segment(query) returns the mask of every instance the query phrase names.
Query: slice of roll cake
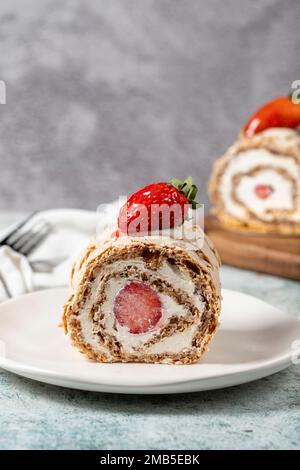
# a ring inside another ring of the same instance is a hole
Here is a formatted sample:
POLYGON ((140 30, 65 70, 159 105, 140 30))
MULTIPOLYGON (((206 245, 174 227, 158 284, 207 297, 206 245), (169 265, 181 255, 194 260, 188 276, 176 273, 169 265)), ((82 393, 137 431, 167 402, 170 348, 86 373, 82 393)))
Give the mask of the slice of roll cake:
POLYGON ((222 224, 230 228, 235 228, 257 232, 287 234, 300 234, 300 135, 299 131, 300 119, 300 104, 293 104, 289 98, 279 98, 260 109, 249 121, 240 137, 227 151, 224 156, 216 161, 213 170, 209 184, 209 192, 214 205, 213 212, 222 224))
MULTIPOLYGON (((189 196, 195 196, 196 191, 190 180, 182 189, 185 182, 176 182, 176 187, 168 183, 157 183, 166 185, 164 194, 156 192, 155 201, 169 205, 166 201, 186 197, 188 201, 180 201, 182 210, 171 216, 168 228, 159 216, 156 226, 148 230, 148 225, 150 218, 146 217, 146 232, 137 229, 134 234, 130 227, 130 223, 137 220, 137 215, 133 216, 132 206, 136 212, 136 197, 130 199, 120 211, 118 223, 118 230, 113 236, 99 242, 92 242, 73 268, 70 296, 65 306, 63 317, 64 326, 74 345, 91 359, 101 362, 139 362, 181 364, 187 364, 197 362, 205 351, 217 328, 220 308, 219 257, 200 226, 195 223, 191 209, 184 208, 182 202, 197 205, 188 197, 188 190, 193 189, 189 196)), ((156 191, 150 185, 142 190, 147 197, 156 191)), ((149 200, 145 205, 149 208, 149 200)))

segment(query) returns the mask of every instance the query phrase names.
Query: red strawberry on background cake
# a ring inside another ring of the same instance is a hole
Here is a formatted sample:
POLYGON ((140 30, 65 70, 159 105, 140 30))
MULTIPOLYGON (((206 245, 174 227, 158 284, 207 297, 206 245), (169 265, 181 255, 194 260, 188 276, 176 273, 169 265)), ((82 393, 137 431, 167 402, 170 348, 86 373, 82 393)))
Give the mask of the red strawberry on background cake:
POLYGON ((267 103, 254 113, 254 114, 245 125, 243 131, 246 137, 250 137, 267 129, 276 128, 297 129, 300 125, 300 105, 292 101, 291 97, 279 97, 267 103))

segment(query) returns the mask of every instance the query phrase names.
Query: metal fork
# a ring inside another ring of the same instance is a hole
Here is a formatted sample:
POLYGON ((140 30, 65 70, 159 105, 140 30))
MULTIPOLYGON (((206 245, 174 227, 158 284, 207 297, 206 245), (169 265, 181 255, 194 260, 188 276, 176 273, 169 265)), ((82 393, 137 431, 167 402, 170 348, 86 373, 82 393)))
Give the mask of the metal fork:
MULTIPOLYGON (((37 212, 33 212, 7 232, 4 237, 0 241, 0 246, 8 246, 17 252, 27 257, 44 239, 52 229, 51 225, 43 219, 33 220, 37 212)), ((13 297, 3 275, 0 269, 0 281, 2 284, 8 298, 13 297)))
POLYGON ((9 246, 15 251, 27 257, 44 239, 48 235, 52 228, 50 224, 46 221, 42 219, 33 220, 33 219, 37 212, 34 212, 28 216, 10 230, 0 241, 0 246, 9 246))

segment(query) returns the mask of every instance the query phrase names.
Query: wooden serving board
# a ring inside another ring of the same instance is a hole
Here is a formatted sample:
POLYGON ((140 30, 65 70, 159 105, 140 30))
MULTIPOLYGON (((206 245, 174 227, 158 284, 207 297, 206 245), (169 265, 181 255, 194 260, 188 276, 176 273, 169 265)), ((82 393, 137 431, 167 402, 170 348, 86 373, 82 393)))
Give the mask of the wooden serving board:
POLYGON ((234 266, 275 275, 292 279, 300 280, 300 236, 261 235, 248 233, 244 233, 226 229, 221 226, 215 217, 209 215, 205 217, 205 231, 215 244, 223 263, 234 266))

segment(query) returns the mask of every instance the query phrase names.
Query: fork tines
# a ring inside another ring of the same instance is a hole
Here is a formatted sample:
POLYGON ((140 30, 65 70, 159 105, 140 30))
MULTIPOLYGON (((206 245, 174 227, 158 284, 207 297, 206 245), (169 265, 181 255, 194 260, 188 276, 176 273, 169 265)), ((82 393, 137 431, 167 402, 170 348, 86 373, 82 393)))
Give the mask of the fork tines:
POLYGON ((6 245, 27 257, 41 242, 47 236, 51 229, 51 225, 46 221, 42 219, 38 219, 34 220, 35 212, 27 217, 11 230, 11 232, 6 235, 5 238, 0 241, 0 246, 6 245))

